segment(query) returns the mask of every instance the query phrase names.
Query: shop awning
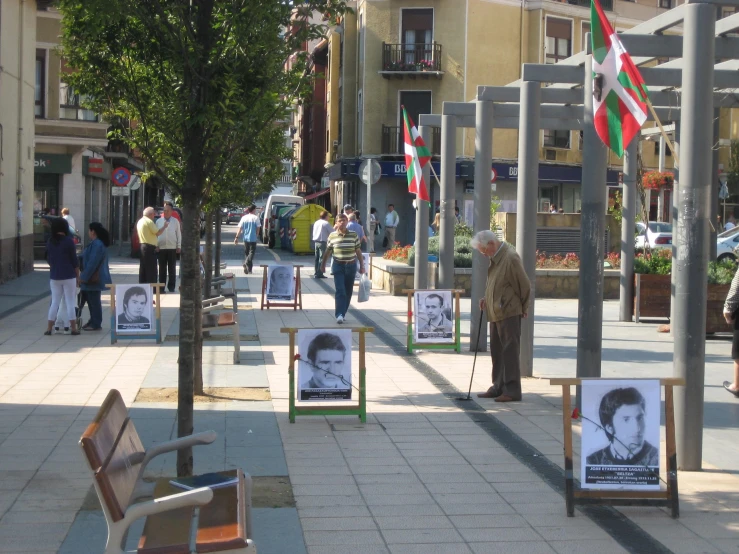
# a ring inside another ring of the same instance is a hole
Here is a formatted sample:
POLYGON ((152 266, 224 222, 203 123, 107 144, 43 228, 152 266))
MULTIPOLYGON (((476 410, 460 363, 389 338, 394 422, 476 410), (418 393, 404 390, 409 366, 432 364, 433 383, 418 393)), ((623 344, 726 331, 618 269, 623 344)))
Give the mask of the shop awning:
POLYGON ((318 192, 304 197, 305 202, 306 201, 314 199, 318 197, 329 193, 331 189, 328 188, 321 190, 318 192))

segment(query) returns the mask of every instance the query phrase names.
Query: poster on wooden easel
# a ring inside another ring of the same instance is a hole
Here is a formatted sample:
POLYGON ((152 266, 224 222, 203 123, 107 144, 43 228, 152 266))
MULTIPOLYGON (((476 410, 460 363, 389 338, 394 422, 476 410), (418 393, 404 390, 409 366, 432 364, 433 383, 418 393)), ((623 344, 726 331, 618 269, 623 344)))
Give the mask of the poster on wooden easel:
POLYGON ((152 332, 154 319, 152 289, 151 284, 140 284, 136 285, 117 285, 115 289, 116 321, 116 333, 122 335, 144 333, 148 334, 152 332))
POLYGON ((581 485, 582 489, 651 490, 660 490, 659 467, 661 393, 660 380, 593 380, 582 380, 582 408, 581 485))
POLYGON ((452 290, 423 290, 414 292, 415 313, 414 326, 414 343, 455 343, 452 295, 452 290))
POLYGON ((273 265, 268 267, 267 276, 267 286, 266 297, 269 302, 290 302, 295 300, 296 287, 293 266, 281 265, 273 265))
POLYGON ((298 375, 299 393, 298 397, 300 401, 340 401, 351 400, 352 396, 352 329, 300 329, 297 334, 297 341, 299 357, 298 362, 298 375))

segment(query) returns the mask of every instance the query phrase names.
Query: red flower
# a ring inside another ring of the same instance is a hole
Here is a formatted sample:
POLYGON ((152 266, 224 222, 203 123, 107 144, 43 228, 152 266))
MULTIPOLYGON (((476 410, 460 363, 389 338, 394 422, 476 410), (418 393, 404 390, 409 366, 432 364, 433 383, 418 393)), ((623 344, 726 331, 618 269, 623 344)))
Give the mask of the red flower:
POLYGON ((295 354, 294 356, 294 360, 296 360, 296 361, 301 359, 301 355, 299 354, 295 354))
POLYGON ((573 419, 578 420, 580 417, 580 413, 578 408, 576 406, 573 411, 571 416, 572 418, 573 419))
POLYGON ((410 311, 408 313, 408 317, 412 317, 413 313, 414 312, 410 311))

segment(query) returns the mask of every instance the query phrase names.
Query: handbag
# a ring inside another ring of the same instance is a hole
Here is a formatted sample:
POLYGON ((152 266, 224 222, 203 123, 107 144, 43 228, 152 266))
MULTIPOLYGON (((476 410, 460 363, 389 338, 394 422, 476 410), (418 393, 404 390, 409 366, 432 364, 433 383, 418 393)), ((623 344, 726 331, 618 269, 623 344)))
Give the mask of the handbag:
POLYGON ((369 299, 371 287, 371 282, 368 277, 366 273, 363 273, 360 279, 358 294, 358 302, 360 303, 368 301, 369 299))

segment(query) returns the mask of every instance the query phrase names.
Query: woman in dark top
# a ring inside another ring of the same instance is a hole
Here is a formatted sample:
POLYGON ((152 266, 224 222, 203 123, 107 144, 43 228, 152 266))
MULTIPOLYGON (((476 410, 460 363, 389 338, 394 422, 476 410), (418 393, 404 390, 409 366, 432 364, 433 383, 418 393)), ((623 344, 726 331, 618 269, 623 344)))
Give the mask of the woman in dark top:
POLYGON ((77 285, 79 277, 79 262, 73 240, 68 234, 69 229, 67 221, 58 217, 51 222, 51 234, 46 247, 47 258, 50 268, 50 284, 52 299, 48 314, 48 326, 45 335, 51 335, 54 324, 62 297, 64 297, 67 311, 65 320, 69 322, 69 327, 65 326, 64 334, 80 335, 80 332, 76 324, 75 309, 76 303, 75 298, 77 285))
POLYGON ((102 315, 101 294, 108 284, 112 283, 108 262, 108 253, 107 249, 110 244, 110 237, 108 231, 98 222, 91 222, 89 226, 88 234, 91 241, 85 249, 82 256, 84 268, 80 277, 82 294, 89 307, 90 319, 82 328, 86 331, 96 331, 101 329, 102 323, 102 315))

